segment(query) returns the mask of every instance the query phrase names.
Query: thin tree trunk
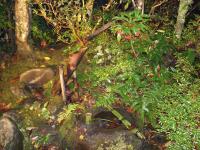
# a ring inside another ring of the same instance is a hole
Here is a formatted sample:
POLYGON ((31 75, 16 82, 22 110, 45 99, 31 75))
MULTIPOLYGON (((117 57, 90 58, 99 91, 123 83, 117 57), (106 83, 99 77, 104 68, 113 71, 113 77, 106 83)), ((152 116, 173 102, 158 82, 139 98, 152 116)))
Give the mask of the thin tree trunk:
POLYGON ((144 0, 136 0, 136 8, 142 12, 143 15, 144 13, 144 0))
POLYGON ((193 2, 193 0, 180 0, 178 14, 177 20, 175 28, 175 33, 177 38, 181 38, 182 31, 184 27, 185 20, 186 14, 188 11, 189 7, 193 2))
POLYGON ((31 54, 32 50, 30 46, 28 41, 30 29, 30 18, 29 5, 28 0, 15 0, 15 25, 16 39, 17 53, 21 56, 26 56, 31 54))

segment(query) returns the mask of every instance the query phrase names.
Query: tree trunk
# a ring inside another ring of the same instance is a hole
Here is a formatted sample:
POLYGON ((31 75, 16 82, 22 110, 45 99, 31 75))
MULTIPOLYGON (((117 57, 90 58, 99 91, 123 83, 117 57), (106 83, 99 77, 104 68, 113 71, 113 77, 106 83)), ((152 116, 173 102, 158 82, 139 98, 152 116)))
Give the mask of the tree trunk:
POLYGON ((32 50, 29 44, 28 40, 30 29, 30 18, 29 5, 28 0, 15 0, 15 25, 16 39, 17 53, 21 56, 26 56, 31 54, 32 50))
POLYGON ((175 28, 175 33, 177 38, 181 38, 182 31, 184 27, 185 20, 186 14, 188 11, 189 7, 193 2, 193 0, 180 0, 178 14, 177 20, 175 28))

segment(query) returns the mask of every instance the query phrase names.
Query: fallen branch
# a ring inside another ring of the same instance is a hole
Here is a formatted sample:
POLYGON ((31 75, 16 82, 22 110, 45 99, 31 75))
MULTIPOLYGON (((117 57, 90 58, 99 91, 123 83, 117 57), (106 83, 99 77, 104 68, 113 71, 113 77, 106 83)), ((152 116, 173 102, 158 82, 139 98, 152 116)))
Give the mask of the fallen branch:
POLYGON ((131 128, 131 123, 125 118, 124 117, 124 116, 120 114, 120 113, 110 106, 107 106, 107 109, 111 111, 113 114, 114 115, 120 120, 127 129, 131 129, 132 130, 131 131, 132 133, 137 135, 137 137, 141 139, 145 139, 145 136, 136 128, 132 129, 131 128))
POLYGON ((112 22, 108 22, 108 23, 104 25, 100 28, 98 29, 93 33, 87 37, 86 36, 86 40, 91 40, 96 36, 107 29, 110 28, 111 24, 112 26, 112 22))

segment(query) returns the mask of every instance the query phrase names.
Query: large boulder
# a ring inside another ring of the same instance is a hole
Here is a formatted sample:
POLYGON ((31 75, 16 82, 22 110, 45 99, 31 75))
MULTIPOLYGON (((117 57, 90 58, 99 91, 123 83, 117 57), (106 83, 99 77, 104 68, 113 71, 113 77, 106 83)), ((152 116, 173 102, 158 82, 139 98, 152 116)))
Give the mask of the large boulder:
POLYGON ((23 136, 14 120, 10 117, 9 117, 6 115, 4 115, 0 120, 0 149, 7 150, 23 150, 23 136))
MULTIPOLYGON (((141 145, 142 147, 143 140, 138 137, 137 136, 133 130, 127 130, 117 117, 114 116, 112 112, 99 108, 101 109, 94 110, 94 114, 92 117, 92 122, 89 124, 85 124, 85 117, 80 114, 80 116, 74 116, 74 119, 70 119, 70 121, 74 120, 74 125, 71 125, 72 127, 67 127, 67 125, 69 126, 69 122, 68 120, 68 124, 64 122, 62 126, 64 126, 65 130, 59 130, 66 135, 65 138, 69 147, 69 149, 82 150, 141 150, 141 145)), ((133 120, 127 116, 129 115, 125 113, 126 119, 130 119, 130 123, 133 120)), ((120 113, 122 114, 121 110, 120 113)))
POLYGON ((121 129, 122 128, 118 128, 114 129, 99 129, 95 131, 87 133, 85 140, 81 141, 78 142, 75 149, 78 150, 83 150, 83 146, 84 147, 90 150, 105 150, 103 149, 110 150, 140 150, 142 145, 142 140, 141 140, 134 134, 130 131, 121 129))

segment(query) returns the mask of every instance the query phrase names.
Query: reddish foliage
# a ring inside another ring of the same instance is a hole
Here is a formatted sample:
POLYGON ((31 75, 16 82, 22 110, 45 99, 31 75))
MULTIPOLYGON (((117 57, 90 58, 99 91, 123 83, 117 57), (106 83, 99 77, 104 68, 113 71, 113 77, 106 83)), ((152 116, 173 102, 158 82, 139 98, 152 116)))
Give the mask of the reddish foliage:
POLYGON ((141 33, 139 32, 140 31, 136 32, 134 36, 136 37, 140 37, 141 33))
POLYGON ((124 39, 128 41, 130 41, 132 38, 132 36, 130 35, 124 35, 124 39))
POLYGON ((126 110, 128 113, 133 113, 134 112, 133 108, 129 107, 127 107, 126 110))
POLYGON ((10 80, 10 83, 15 83, 20 80, 18 79, 21 77, 18 76, 13 78, 10 80))
POLYGON ((42 40, 40 44, 41 48, 46 48, 47 46, 47 42, 44 40, 42 40))
POLYGON ((11 107, 11 103, 8 104, 4 103, 0 103, 0 112, 4 112, 8 111, 12 109, 11 107))

